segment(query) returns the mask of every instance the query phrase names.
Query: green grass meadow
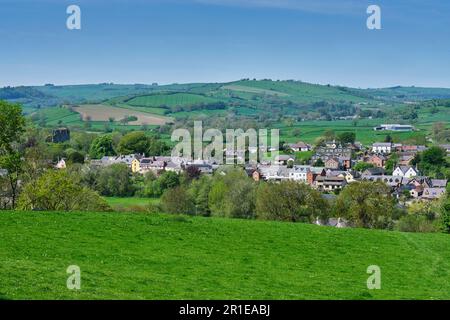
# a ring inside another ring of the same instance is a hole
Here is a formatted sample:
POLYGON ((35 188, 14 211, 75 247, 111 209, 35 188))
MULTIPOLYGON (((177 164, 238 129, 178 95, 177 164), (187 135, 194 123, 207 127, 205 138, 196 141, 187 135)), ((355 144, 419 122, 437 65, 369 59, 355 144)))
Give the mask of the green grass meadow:
POLYGON ((450 236, 442 234, 415 234, 359 229, 339 229, 303 224, 131 213, 85 213, 11 212, 0 212, 0 298, 5 299, 450 299, 450 236), (67 274, 66 270, 71 264, 81 267, 81 291, 66 289, 67 274), (381 290, 368 290, 366 284, 369 275, 366 271, 369 265, 378 265, 381 269, 381 290))
POLYGON ((308 83, 284 81, 270 81, 266 80, 258 81, 251 80, 249 81, 238 81, 223 87, 223 89, 233 90, 237 93, 243 92, 252 93, 263 93, 271 95, 276 95, 288 98, 296 102, 303 103, 307 103, 325 100, 356 102, 375 102, 368 99, 362 98, 356 95, 348 93, 339 89, 338 87, 318 85, 308 83))
POLYGON ((125 211, 143 211, 151 205, 155 205, 160 203, 160 198, 148 198, 126 197, 105 197, 106 202, 116 211, 124 210, 125 211))
POLYGON ((158 94, 142 96, 138 96, 126 102, 131 106, 150 107, 158 107, 163 105, 171 107, 171 106, 192 105, 198 103, 206 103, 218 101, 216 100, 202 95, 186 93, 168 93, 164 94, 158 94))
POLYGON ((405 132, 379 131, 374 131, 374 127, 382 123, 389 122, 387 119, 377 120, 359 120, 356 125, 350 120, 326 121, 306 121, 297 123, 289 127, 280 123, 277 127, 280 131, 280 136, 283 141, 291 142, 304 141, 310 143, 314 143, 316 139, 324 134, 328 130, 332 130, 337 135, 343 132, 355 132, 356 136, 356 140, 364 144, 370 144, 376 142, 382 142, 388 134, 393 138, 395 142, 410 143, 425 144, 425 138, 431 129, 431 125, 425 125, 417 126, 417 131, 405 132), (294 130, 299 130, 299 135, 294 135, 294 130))

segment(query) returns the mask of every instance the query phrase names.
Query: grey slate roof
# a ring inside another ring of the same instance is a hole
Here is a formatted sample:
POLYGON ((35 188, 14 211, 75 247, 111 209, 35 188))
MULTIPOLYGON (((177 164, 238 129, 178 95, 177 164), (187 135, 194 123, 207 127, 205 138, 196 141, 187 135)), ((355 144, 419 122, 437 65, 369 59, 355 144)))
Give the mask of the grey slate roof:
POLYGON ((433 188, 445 188, 447 184, 448 181, 445 179, 431 179, 431 184, 433 188))

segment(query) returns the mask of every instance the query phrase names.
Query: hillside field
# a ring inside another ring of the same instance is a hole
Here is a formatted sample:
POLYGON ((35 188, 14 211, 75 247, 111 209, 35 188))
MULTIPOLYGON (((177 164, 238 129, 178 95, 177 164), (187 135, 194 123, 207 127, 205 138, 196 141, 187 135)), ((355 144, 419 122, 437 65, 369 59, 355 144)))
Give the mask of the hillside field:
MULTIPOLYGON (((86 122, 81 120, 81 116, 78 112, 70 110, 65 107, 56 107, 50 108, 41 109, 32 113, 38 116, 38 118, 45 118, 45 125, 48 127, 67 126, 71 128, 77 128, 81 129, 85 128, 86 122)), ((121 130, 135 130, 136 128, 140 128, 140 126, 132 125, 129 124, 125 125, 120 123, 118 120, 112 123, 108 120, 104 121, 90 121, 90 125, 89 130, 96 131, 101 131, 105 130, 105 125, 112 129, 121 130)), ((133 115, 133 111, 123 111, 129 115, 133 115)), ((155 128, 157 125, 148 125, 149 128, 155 128)), ((39 119, 37 123, 40 123, 39 119)))
POLYGON ((225 83, 194 83, 161 85, 155 84, 150 85, 142 84, 118 84, 108 83, 98 84, 66 85, 24 86, 0 88, 0 99, 5 99, 14 102, 22 103, 27 108, 51 107, 67 103, 78 104, 100 103, 110 100, 118 101, 138 99, 142 96, 153 96, 148 103, 152 104, 172 104, 199 102, 194 100, 210 98, 229 101, 233 96, 245 100, 252 99, 255 95, 285 98, 296 102, 303 103, 322 101, 347 101, 367 103, 367 107, 379 106, 379 102, 398 103, 436 99, 450 99, 450 88, 393 87, 392 88, 362 89, 328 85, 321 85, 298 81, 286 80, 277 81, 267 80, 246 80, 242 80, 225 83), (177 96, 182 97, 181 101, 173 98, 177 96), (162 101, 152 101, 155 99, 162 99, 162 101), (154 96, 164 94, 159 98, 154 96), (169 97, 172 93, 176 96, 169 97))
POLYGON ((245 92, 255 94, 264 94, 277 96, 291 99, 293 101, 301 103, 308 103, 321 101, 325 100, 330 101, 364 102, 376 105, 378 102, 373 100, 370 98, 362 98, 356 90, 350 93, 338 87, 323 85, 312 84, 303 82, 285 81, 270 81, 266 80, 258 81, 251 80, 249 81, 238 81, 228 85, 223 86, 222 89, 230 90, 236 92, 245 92))
POLYGON ((338 134, 345 131, 355 132, 357 140, 365 144, 383 141, 389 133, 396 142, 418 144, 426 144, 429 140, 433 123, 438 122, 450 123, 450 111, 444 99, 441 105, 427 105, 423 100, 435 98, 450 98, 450 89, 440 88, 399 87, 379 89, 359 89, 328 85, 321 85, 289 80, 285 81, 255 80, 245 79, 227 83, 201 83, 160 85, 118 85, 112 84, 65 86, 24 87, 0 89, 0 97, 9 97, 11 101, 20 102, 24 104, 26 114, 33 118, 38 125, 46 127, 66 126, 77 129, 94 131, 125 130, 141 130, 145 123, 145 129, 153 129, 165 123, 185 124, 196 119, 214 123, 216 119, 224 122, 231 118, 230 126, 242 126, 242 123, 254 121, 264 124, 265 128, 279 128, 281 137, 286 142, 304 141, 312 143, 327 130, 333 130, 338 134), (418 130, 414 132, 401 133, 395 132, 374 132, 373 127, 384 123, 413 124, 418 130), (382 115, 368 116, 367 114, 357 121, 349 120, 335 120, 339 118, 352 117, 356 109, 371 113, 380 111, 382 115), (125 124, 121 120, 127 116, 135 116, 139 119, 125 124), (60 107, 64 105, 80 106, 71 108, 60 107), (415 118, 408 114, 415 111, 415 118), (345 108, 352 108, 349 112, 345 112, 345 108), (92 121, 86 123, 88 115, 92 121), (37 104, 42 107, 34 108, 37 104))
POLYGON ((0 297, 4 299, 450 299, 450 236, 442 234, 415 234, 359 229, 339 229, 302 224, 227 219, 128 213, 113 213, 11 212, 0 212, 0 297), (66 287, 68 265, 78 265, 81 269, 81 291, 70 291, 66 287), (368 290, 366 284, 369 275, 365 272, 370 265, 378 265, 381 269, 381 290, 368 290))
POLYGON ((216 100, 211 98, 200 95, 195 94, 183 93, 171 93, 169 94, 156 94, 152 95, 140 96, 130 99, 132 100, 127 101, 129 105, 134 106, 150 107, 169 106, 185 106, 192 105, 198 103, 204 103, 215 102, 216 100))
MULTIPOLYGON (((283 121, 273 126, 279 129, 282 141, 291 142, 304 141, 310 143, 314 143, 317 138, 323 135, 325 131, 332 130, 337 134, 344 132, 355 132, 357 140, 365 144, 369 144, 379 141, 383 141, 388 134, 393 137, 395 142, 418 144, 426 144, 426 138, 430 133, 433 122, 443 121, 450 124, 450 112, 443 112, 436 115, 424 113, 419 115, 419 119, 414 125, 418 131, 410 132, 400 132, 374 131, 372 128, 382 123, 389 123, 390 119, 366 119, 358 120, 356 124, 351 120, 345 120, 325 121, 315 120, 297 122, 292 125, 286 125, 283 121), (295 134, 295 130, 300 133, 295 134)), ((158 118, 171 120, 171 118, 158 114, 158 110, 162 112, 163 108, 148 108, 128 107, 118 108, 106 105, 99 107, 91 105, 80 110, 88 110, 89 115, 97 115, 91 122, 91 128, 95 130, 104 130, 105 124, 114 129, 123 130, 135 130, 141 127, 135 123, 149 123, 153 118, 158 118), (120 118, 126 115, 138 115, 139 122, 131 122, 126 125, 119 123, 120 118), (118 116, 113 123, 108 122, 108 118, 115 115, 118 116), (94 121, 97 119, 102 119, 99 121, 94 121)), ((36 112, 45 117, 47 126, 56 126, 60 123, 67 126, 83 128, 85 122, 81 121, 79 113, 72 111, 67 108, 46 108, 36 112)), ((190 115, 190 116, 203 114, 211 116, 225 116, 226 110, 199 110, 197 111, 188 111, 173 113, 170 116, 190 115)), ((240 113, 245 113, 245 108, 239 108, 240 113)), ((149 128, 155 127, 155 125, 150 125, 149 128)))
POLYGON ((166 117, 155 115, 150 114, 142 112, 136 111, 99 104, 93 104, 91 105, 82 105, 73 109, 81 115, 82 115, 85 120, 88 116, 94 121, 99 121, 106 122, 112 117, 115 121, 119 121, 124 118, 128 116, 135 116, 138 120, 129 122, 130 125, 140 125, 144 124, 151 125, 162 125, 169 121, 170 119, 166 117))
POLYGON ((431 130, 431 125, 417 125, 417 131, 405 132, 381 131, 374 131, 373 128, 381 123, 388 122, 388 119, 377 120, 360 120, 355 126, 351 120, 323 121, 306 121, 297 123, 290 127, 280 124, 279 127, 281 139, 288 142, 292 142, 302 141, 310 143, 314 143, 316 139, 324 134, 328 130, 333 130, 337 136, 343 132, 354 132, 356 135, 356 140, 367 145, 384 140, 388 134, 397 142, 417 144, 426 144, 426 136, 431 130), (294 132, 297 128, 301 134, 295 136, 294 132))

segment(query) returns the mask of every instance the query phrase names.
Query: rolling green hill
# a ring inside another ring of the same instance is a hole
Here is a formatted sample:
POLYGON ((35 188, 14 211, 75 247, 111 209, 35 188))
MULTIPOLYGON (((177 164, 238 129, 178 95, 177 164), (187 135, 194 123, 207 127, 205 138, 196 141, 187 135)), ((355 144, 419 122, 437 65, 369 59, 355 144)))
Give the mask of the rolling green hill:
POLYGON ((1 232, 0 237, 0 297, 4 299, 450 299, 450 236, 442 234, 415 234, 359 229, 339 229, 302 224, 130 213, 92 213, 1 212, 0 217, 1 232), (81 267, 81 291, 73 291, 66 289, 66 268, 72 264, 81 267), (367 269, 371 264, 381 267, 381 290, 368 290, 366 284, 368 276, 367 269))
POLYGON ((198 94, 184 93, 168 93, 164 94, 157 94, 141 96, 135 97, 125 102, 131 106, 152 107, 157 107, 166 106, 170 107, 177 106, 187 106, 201 103, 205 103, 216 102, 217 100, 204 96, 198 94))
POLYGON ((189 104, 199 102, 204 99, 214 98, 228 101, 233 98, 246 100, 260 96, 277 97, 299 103, 308 103, 322 101, 342 101, 378 105, 380 101, 398 102, 437 99, 450 99, 450 89, 442 88, 400 87, 373 89, 357 89, 338 86, 311 84, 305 82, 289 80, 285 81, 260 80, 242 80, 228 83, 200 83, 157 85, 133 84, 125 85, 109 83, 78 85, 52 85, 25 87, 27 86, 0 88, 0 99, 6 99, 12 101, 19 101, 29 107, 46 107, 61 104, 98 103, 119 97, 124 97, 133 104, 152 106, 157 106, 161 104, 189 104), (138 97, 147 95, 151 96, 147 98, 138 97), (158 93, 162 96, 154 95, 158 93))
POLYGON ((273 95, 288 99, 294 102, 303 103, 309 103, 323 101, 342 101, 358 103, 359 102, 363 102, 377 104, 377 102, 370 98, 364 98, 360 96, 357 90, 355 90, 350 93, 346 90, 346 88, 328 85, 321 85, 313 84, 297 81, 279 81, 263 80, 259 81, 253 80, 246 80, 233 83, 233 84, 222 87, 223 89, 253 93, 273 95))
POLYGON ((91 101, 95 101, 97 102, 117 96, 131 94, 140 94, 150 92, 153 87, 148 85, 127 85, 105 84, 95 84, 90 85, 82 85, 52 86, 33 87, 38 90, 39 90, 48 95, 54 96, 64 101, 71 103, 81 103, 91 101))
POLYGON ((188 86, 183 89, 179 87, 165 87, 165 91, 156 92, 149 95, 117 97, 109 100, 107 103, 118 107, 141 110, 152 113, 168 115, 176 118, 195 117, 200 115, 209 116, 224 116, 224 110, 233 112, 242 117, 252 117, 267 114, 273 114, 277 112, 287 116, 298 116, 300 112, 313 111, 320 107, 324 107, 328 104, 341 104, 342 109, 349 105, 362 107, 367 109, 380 107, 383 103, 369 97, 362 96, 356 91, 349 92, 346 88, 311 84, 298 81, 242 80, 234 82, 219 84, 199 84, 188 86), (221 103, 224 107, 217 107, 213 105, 221 103))
POLYGON ((407 101, 420 101, 434 99, 450 99, 450 89, 446 88, 434 88, 412 87, 403 87, 399 86, 397 87, 377 89, 370 89, 362 90, 360 91, 368 94, 373 97, 386 100, 407 101))
POLYGON ((442 99, 450 97, 450 89, 440 88, 399 87, 379 89, 359 89, 337 86, 312 84, 294 80, 280 81, 246 79, 227 83, 201 83, 158 85, 128 85, 108 84, 61 86, 49 85, 37 87, 0 88, 0 97, 11 101, 24 103, 24 113, 32 116, 37 124, 49 127, 60 125, 83 129, 102 131, 117 128, 124 130, 140 128, 138 122, 155 127, 159 122, 145 120, 125 125, 119 121, 122 116, 112 116, 112 113, 152 119, 165 119, 166 123, 178 122, 184 125, 193 120, 203 120, 215 126, 214 120, 236 126, 253 121, 266 128, 276 127, 282 129, 281 136, 287 142, 302 140, 312 142, 326 130, 343 131, 355 131, 357 140, 366 143, 384 140, 386 133, 374 133, 372 127, 384 123, 401 123, 414 125, 419 131, 409 134, 390 134, 397 137, 399 142, 409 141, 413 143, 425 144, 434 122, 450 122, 450 101, 442 99), (62 110, 54 107, 62 104, 70 106, 90 105, 95 116, 89 124, 72 110, 62 110), (356 115, 361 116, 361 120, 356 123, 350 119, 356 115), (110 122, 110 118, 116 119, 110 122))

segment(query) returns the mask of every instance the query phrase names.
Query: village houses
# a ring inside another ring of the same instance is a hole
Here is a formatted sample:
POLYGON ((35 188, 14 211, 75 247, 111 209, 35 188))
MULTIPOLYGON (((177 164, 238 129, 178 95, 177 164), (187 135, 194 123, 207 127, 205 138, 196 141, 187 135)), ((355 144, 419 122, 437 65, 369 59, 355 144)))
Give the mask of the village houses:
POLYGON ((311 146, 301 141, 294 144, 289 144, 287 145, 289 150, 290 150, 293 152, 306 152, 311 150, 312 148, 311 146))
POLYGON ((409 178, 415 177, 419 175, 419 174, 418 170, 413 167, 409 166, 397 166, 394 170, 392 174, 393 176, 397 176, 409 178))
POLYGON ((384 167, 387 160, 387 159, 384 155, 380 154, 373 154, 368 157, 365 162, 366 162, 373 165, 373 166, 378 168, 382 168, 384 167))
MULTIPOLYGON (((394 196, 398 197, 407 191, 413 199, 428 201, 439 198, 445 191, 447 180, 423 178, 415 167, 408 165, 416 153, 425 150, 425 146, 416 146, 387 143, 374 143, 370 150, 362 150, 362 145, 357 148, 350 144, 342 146, 334 141, 331 141, 322 146, 315 149, 308 165, 295 165, 295 156, 283 154, 277 156, 272 160, 267 160, 263 163, 255 164, 245 168, 247 175, 257 182, 262 180, 275 182, 288 181, 293 181, 307 184, 320 191, 327 193, 336 193, 347 185, 356 181, 381 181, 390 187, 394 196), (391 175, 386 175, 385 166, 392 152, 398 152, 399 160, 391 175), (360 172, 351 169, 353 164, 361 161, 374 165, 360 172), (323 167, 312 165, 320 158, 324 163, 323 167), (359 151, 359 155, 353 155, 359 151)), ((180 172, 194 167, 202 174, 213 174, 219 165, 209 160, 197 160, 193 161, 178 157, 158 156, 148 157, 137 155, 127 155, 104 157, 99 160, 92 160, 91 164, 95 166, 107 166, 118 163, 126 164, 133 173, 143 174, 150 172, 157 174, 166 171, 180 172)), ((300 142, 296 144, 288 145, 291 151, 299 152, 310 149, 309 145, 300 142)), ((62 159, 58 162, 57 167, 64 168, 66 162, 62 159)))
POLYGON ((372 146, 372 152, 378 154, 389 154, 391 153, 393 148, 393 144, 389 142, 387 143, 374 143, 372 146))

